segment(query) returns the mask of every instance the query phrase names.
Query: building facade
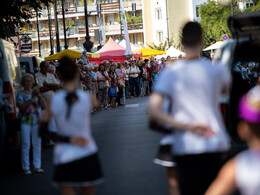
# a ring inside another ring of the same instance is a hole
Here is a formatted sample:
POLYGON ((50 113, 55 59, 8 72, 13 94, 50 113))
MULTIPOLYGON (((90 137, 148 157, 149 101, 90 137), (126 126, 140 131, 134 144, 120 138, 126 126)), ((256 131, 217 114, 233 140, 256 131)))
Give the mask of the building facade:
MULTIPOLYGON (((118 0, 87 0, 88 22, 89 33, 94 44, 94 52, 97 45, 104 43, 111 37, 115 40, 121 40, 121 29, 119 13, 120 13, 118 0), (100 36, 94 33, 96 29, 100 32, 100 36)), ((83 50, 83 43, 85 42, 86 30, 85 23, 84 4, 84 0, 64 0, 66 32, 67 44, 69 49, 74 49, 83 50)), ((130 40, 133 44, 140 44, 144 43, 143 37, 142 4, 142 0, 123 0, 124 7, 126 12, 128 24, 128 28, 130 40), (135 3, 136 13, 135 11, 135 16, 132 16, 132 11, 133 3, 135 3)), ((57 50, 56 39, 55 33, 56 35, 54 12, 54 7, 51 3, 50 9, 51 31, 51 39, 50 37, 48 21, 48 10, 45 6, 41 13, 41 17, 38 18, 39 32, 39 36, 41 45, 40 47, 42 56, 45 57, 50 55, 50 40, 52 41, 55 54, 57 50)), ((37 18, 33 17, 25 26, 22 30, 22 33, 28 33, 32 38, 33 45, 32 51, 26 55, 39 55, 37 26, 37 18)), ((61 49, 64 49, 65 42, 64 41, 64 35, 62 15, 61 0, 57 1, 57 8, 60 44, 61 49)))

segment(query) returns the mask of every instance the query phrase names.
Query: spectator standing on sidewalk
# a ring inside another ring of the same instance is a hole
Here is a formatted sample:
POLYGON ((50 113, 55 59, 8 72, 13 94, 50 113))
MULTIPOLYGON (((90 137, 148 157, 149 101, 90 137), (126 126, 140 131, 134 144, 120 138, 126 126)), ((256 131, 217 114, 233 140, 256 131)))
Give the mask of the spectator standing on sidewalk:
POLYGON ((200 59, 200 54, 203 43, 202 33, 202 29, 199 23, 195 22, 188 22, 184 27, 182 33, 182 43, 186 52, 186 56, 185 60, 178 60, 171 66, 163 71, 159 79, 155 84, 153 93, 150 99, 150 117, 175 129, 175 144, 172 152, 177 163, 177 168, 180 185, 180 191, 182 195, 188 195, 192 194, 201 195, 205 193, 209 185, 215 178, 221 166, 223 153, 227 151, 230 147, 229 140, 221 114, 218 101, 222 93, 229 87, 231 78, 229 71, 223 65, 216 63, 213 66, 209 60, 200 59), (172 99, 173 114, 165 114, 162 110, 162 105, 166 95, 172 99))
POLYGON ((58 125, 58 132, 59 136, 63 136, 63 142, 66 143, 59 142, 55 145, 54 152, 54 182, 59 186, 62 195, 76 195, 77 191, 76 188, 79 187, 82 195, 94 195, 95 185, 101 183, 103 176, 98 156, 98 149, 94 139, 91 134, 90 117, 90 112, 92 108, 98 106, 98 102, 96 100, 89 92, 85 92, 81 90, 77 90, 77 82, 79 78, 77 65, 69 58, 62 58, 60 64, 60 72, 62 80, 64 83, 64 88, 55 94, 52 99, 48 104, 41 121, 41 133, 43 128, 45 129, 51 117, 54 117, 58 125), (80 137, 86 140, 79 144, 74 145, 73 137, 80 137))
POLYGON ((21 156, 23 173, 27 175, 31 174, 30 165, 30 148, 32 143, 33 153, 33 165, 36 173, 44 172, 41 168, 41 139, 38 135, 38 123, 40 112, 40 108, 44 109, 46 105, 45 106, 45 101, 41 95, 38 88, 33 89, 34 77, 30 74, 24 74, 21 79, 21 83, 23 90, 17 94, 17 104, 20 112, 21 122, 21 156))
POLYGON ((130 71, 129 69, 130 89, 131 95, 133 98, 136 94, 136 97, 139 97, 140 93, 139 86, 139 79, 138 77, 140 72, 139 67, 136 66, 136 64, 134 60, 131 61, 130 71))
POLYGON ((165 67, 165 59, 163 56, 161 59, 161 62, 158 67, 158 71, 161 72, 165 67))
POLYGON ((117 65, 117 67, 116 71, 118 75, 117 81, 118 83, 118 87, 119 91, 117 99, 118 105, 124 105, 125 103, 125 80, 126 72, 123 64, 119 62, 117 65), (122 103, 121 101, 122 99, 122 103))
POLYGON ((96 74, 97 74, 98 90, 98 97, 101 104, 101 108, 109 108, 107 107, 108 91, 108 86, 109 76, 107 72, 106 70, 105 72, 105 68, 104 64, 100 64, 99 67, 99 69, 96 74))
POLYGON ((46 61, 44 61, 40 63, 40 72, 36 73, 36 78, 38 82, 38 86, 40 90, 40 92, 42 96, 45 100, 46 101, 53 96, 53 95, 57 90, 61 89, 61 87, 60 82, 56 79, 54 75, 48 72, 49 70, 49 63, 46 61))
POLYGON ((145 63, 142 64, 143 75, 142 73, 143 81, 142 88, 141 93, 142 91, 141 96, 145 96, 147 95, 148 87, 148 81, 149 83, 148 78, 148 74, 145 63))
POLYGON ((92 79, 91 85, 92 91, 92 96, 93 94, 95 98, 96 97, 97 89, 97 74, 96 74, 98 70, 98 66, 99 67, 97 64, 93 64, 93 70, 91 71, 92 79))
POLYGON ((129 78, 129 72, 130 70, 129 63, 130 62, 126 61, 124 63, 125 73, 126 71, 125 82, 125 97, 128 98, 129 94, 129 89, 130 85, 129 78))

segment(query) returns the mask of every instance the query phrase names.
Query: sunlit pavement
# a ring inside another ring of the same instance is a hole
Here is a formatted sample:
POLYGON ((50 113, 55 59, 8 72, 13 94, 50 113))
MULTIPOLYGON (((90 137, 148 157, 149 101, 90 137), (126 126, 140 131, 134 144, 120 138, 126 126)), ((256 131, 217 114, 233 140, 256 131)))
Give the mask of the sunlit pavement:
MULTIPOLYGON (((103 111, 99 111, 92 115, 92 128, 93 134, 97 142, 99 149, 99 153, 105 177, 105 182, 97 186, 96 195, 158 195, 167 194, 167 188, 164 170, 163 168, 152 163, 153 158, 157 152, 157 148, 161 135, 155 133, 148 129, 147 111, 148 97, 127 99, 127 105, 103 111)), ((59 194, 59 190, 51 184, 52 172, 52 148, 45 148, 42 155, 43 161, 43 168, 45 172, 41 174, 35 174, 27 176, 18 173, 7 176, 5 180, 0 180, 0 195, 48 195, 59 194)))

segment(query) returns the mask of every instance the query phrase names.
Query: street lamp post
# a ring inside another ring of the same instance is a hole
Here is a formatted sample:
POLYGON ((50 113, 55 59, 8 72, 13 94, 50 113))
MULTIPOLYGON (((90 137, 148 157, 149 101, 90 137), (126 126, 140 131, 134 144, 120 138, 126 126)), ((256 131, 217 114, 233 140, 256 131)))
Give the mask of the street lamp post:
POLYGON ((50 39, 50 47, 51 51, 50 49, 50 55, 53 55, 54 54, 53 49, 53 43, 52 34, 51 23, 50 14, 51 16, 50 11, 50 5, 51 4, 47 3, 48 18, 49 33, 50 39))
POLYGON ((38 41, 38 45, 39 55, 41 58, 41 45, 40 40, 39 27, 38 16, 38 12, 36 9, 36 23, 37 29, 38 41))
POLYGON ((88 19, 87 7, 87 3, 86 0, 84 0, 84 4, 85 20, 86 35, 85 39, 87 40, 83 43, 84 48, 89 52, 90 52, 93 46, 93 42, 90 41, 90 37, 91 38, 89 34, 88 19))
POLYGON ((57 52, 60 52, 60 48, 59 33, 59 27, 58 23, 57 10, 57 0, 55 0, 54 3, 54 10, 55 24, 56 36, 56 40, 57 52))
POLYGON ((61 0, 62 6, 62 10, 63 24, 64 38, 64 44, 65 42, 64 48, 67 49, 68 48, 66 36, 66 30, 65 19, 64 4, 64 0, 61 0))

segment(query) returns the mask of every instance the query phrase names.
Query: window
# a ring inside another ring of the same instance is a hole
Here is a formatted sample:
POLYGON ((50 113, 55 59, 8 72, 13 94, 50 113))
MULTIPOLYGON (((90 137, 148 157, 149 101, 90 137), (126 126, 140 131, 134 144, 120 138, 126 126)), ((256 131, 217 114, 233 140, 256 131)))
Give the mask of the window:
POLYGON ((161 20, 162 18, 162 13, 161 8, 156 8, 156 15, 155 13, 156 20, 161 20))
POLYGON ((133 44, 137 44, 137 34, 132 34, 132 42, 133 44))
POLYGON ((70 1, 66 1, 65 4, 65 8, 69 8, 70 6, 70 1))
POLYGON ((85 20, 78 20, 77 23, 78 27, 85 27, 85 20))
POLYGON ((246 4, 246 8, 250 8, 248 7, 254 6, 254 3, 248 2, 246 4))
POLYGON ((159 42, 163 42, 163 32, 159 31, 157 33, 157 41, 159 42))
POLYGON ((198 4, 196 7, 196 18, 199 18, 200 17, 199 12, 200 6, 198 4))

